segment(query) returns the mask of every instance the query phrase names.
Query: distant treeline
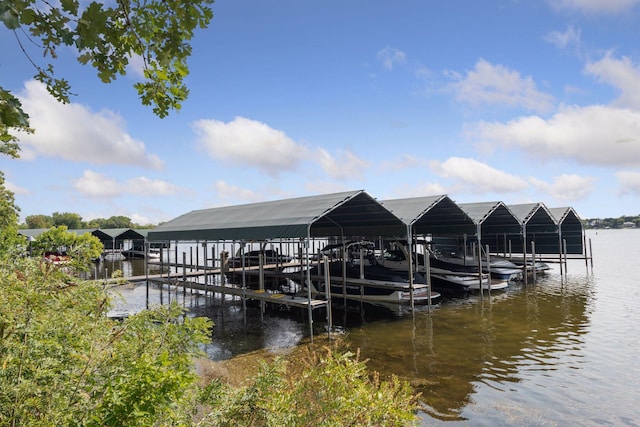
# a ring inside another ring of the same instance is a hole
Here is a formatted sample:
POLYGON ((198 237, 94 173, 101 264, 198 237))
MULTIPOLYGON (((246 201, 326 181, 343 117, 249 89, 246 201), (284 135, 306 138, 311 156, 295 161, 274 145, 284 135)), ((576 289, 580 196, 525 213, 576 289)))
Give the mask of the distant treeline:
POLYGON ((585 228, 633 228, 637 227, 640 228, 640 215, 635 216, 623 216, 616 218, 599 218, 587 219, 583 220, 585 228))
POLYGON ((51 216, 42 214, 27 216, 24 223, 19 225, 21 229, 45 229, 57 226, 65 225, 69 229, 99 229, 121 228, 144 229, 154 228, 156 226, 151 224, 143 225, 133 223, 129 217, 123 216, 112 216, 109 218, 98 218, 88 221, 84 221, 80 215, 76 213, 62 212, 64 213, 54 212, 51 216))

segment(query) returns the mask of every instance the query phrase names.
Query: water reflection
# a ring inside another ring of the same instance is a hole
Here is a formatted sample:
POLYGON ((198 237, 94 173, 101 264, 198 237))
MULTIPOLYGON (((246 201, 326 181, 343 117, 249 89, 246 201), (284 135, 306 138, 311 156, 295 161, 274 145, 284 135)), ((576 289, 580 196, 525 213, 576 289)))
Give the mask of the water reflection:
MULTIPOLYGON (((266 304, 254 301, 243 302, 239 297, 189 290, 179 287, 150 282, 148 287, 144 281, 117 286, 111 289, 114 300, 114 306, 108 314, 113 317, 124 317, 143 310, 148 306, 160 305, 174 302, 186 308, 191 316, 201 316, 210 318, 214 323, 212 334, 212 343, 203 348, 211 360, 222 360, 253 351, 267 349, 281 353, 298 345, 308 334, 307 311, 290 307, 266 304)), ((266 289, 274 285, 271 280, 266 280, 266 289)))
MULTIPOLYGON (((118 270, 122 272, 123 277, 145 277, 146 272, 144 259, 102 259, 91 266, 86 278, 89 279, 102 279, 112 277, 113 272, 118 270)), ((150 274, 159 273, 161 270, 161 266, 152 264, 148 266, 150 274)))
MULTIPOLYGON (((466 419, 465 409, 473 403, 473 397, 481 388, 507 394, 522 378, 542 378, 562 372, 577 372, 583 369, 583 336, 589 329, 593 295, 593 284, 589 276, 564 282, 558 274, 540 278, 536 285, 512 284, 506 291, 493 293, 482 298, 477 294, 447 301, 431 309, 421 307, 413 314, 404 306, 378 306, 350 301, 344 308, 334 303, 333 323, 347 332, 346 340, 354 348, 358 348, 371 369, 387 374, 394 374, 408 380, 421 395, 425 416, 432 420, 462 421, 466 419)), ((210 317, 215 325, 211 342, 204 350, 212 360, 222 360, 260 349, 278 351, 298 345, 308 334, 307 311, 250 301, 243 303, 239 298, 188 291, 180 288, 140 283, 117 288, 124 299, 118 303, 114 313, 124 314, 144 309, 148 300, 151 305, 176 301, 189 309, 191 315, 210 317)), ((126 275, 140 275, 140 260, 107 262, 111 268, 122 268, 126 275)), ((281 289, 289 284, 281 279, 265 278, 265 289, 281 289)), ((323 313, 314 311, 314 330, 321 334, 325 327, 323 313)), ((256 285, 253 278, 246 278, 249 285, 256 285)))
POLYGON ((589 312, 591 289, 591 283, 563 284, 554 278, 542 279, 536 286, 513 285, 505 292, 481 300, 476 297, 445 303, 430 315, 422 312, 410 317, 350 329, 349 342, 360 349, 363 357, 370 359, 370 368, 383 372, 393 373, 409 380, 421 394, 426 413, 432 417, 443 420, 464 420, 463 409, 469 404, 476 389, 481 384, 500 391, 508 391, 510 384, 518 382, 531 371, 551 373, 566 364, 575 369, 581 369, 581 344, 589 326, 589 312))
MULTIPOLYGON (((562 279, 557 268, 533 285, 512 285, 505 291, 480 299, 478 295, 446 301, 429 312, 425 306, 412 314, 406 307, 369 305, 352 302, 343 308, 333 303, 333 320, 353 349, 359 348, 369 367, 385 375, 395 374, 410 381, 422 395, 423 412, 421 416, 425 425, 467 426, 558 425, 640 425, 640 412, 637 408, 637 380, 640 376, 640 336, 637 331, 640 327, 640 289, 638 285, 640 247, 637 243, 638 230, 601 232, 594 236, 596 274, 585 273, 585 263, 576 261, 570 266, 571 276, 562 279)), ((282 351, 305 340, 309 330, 307 311, 250 302, 245 308, 239 299, 207 296, 151 286, 151 302, 178 301, 190 309, 192 314, 208 316, 214 321, 213 342, 206 350, 211 359, 220 360, 263 349, 282 351)), ((135 310, 144 305, 145 287, 138 285, 124 289, 129 308, 135 310)), ((314 332, 324 333, 324 314, 318 309, 314 314, 314 332)), ((264 286, 283 289, 284 283, 269 284, 264 286)))

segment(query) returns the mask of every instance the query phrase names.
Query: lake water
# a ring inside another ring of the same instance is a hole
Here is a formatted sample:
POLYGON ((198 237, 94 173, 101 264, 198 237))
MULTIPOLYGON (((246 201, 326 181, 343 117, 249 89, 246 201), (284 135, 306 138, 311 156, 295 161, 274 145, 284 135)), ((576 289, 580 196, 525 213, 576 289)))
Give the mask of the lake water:
MULTIPOLYGON (((334 311, 333 321, 352 348, 359 348, 370 369, 386 374, 395 374, 409 381, 421 393, 422 425, 464 426, 640 426, 640 244, 640 230, 591 230, 586 233, 593 247, 593 270, 582 261, 569 261, 568 274, 561 278, 557 264, 534 284, 515 284, 503 292, 493 292, 490 298, 477 295, 447 301, 429 312, 423 309, 412 313, 366 306, 360 311, 334 311)), ((161 292, 151 286, 149 297, 151 304, 177 298, 196 315, 208 315, 215 323, 213 342, 206 350, 211 359, 222 360, 259 349, 285 349, 301 342, 308 336, 307 312, 268 305, 264 314, 258 305, 250 304, 245 310, 239 301, 199 296, 181 291, 161 292)), ((131 285, 120 290, 126 301, 119 304, 116 310, 135 311, 145 307, 147 295, 145 285, 131 285)), ((315 311, 313 328, 321 334, 324 319, 315 311)))

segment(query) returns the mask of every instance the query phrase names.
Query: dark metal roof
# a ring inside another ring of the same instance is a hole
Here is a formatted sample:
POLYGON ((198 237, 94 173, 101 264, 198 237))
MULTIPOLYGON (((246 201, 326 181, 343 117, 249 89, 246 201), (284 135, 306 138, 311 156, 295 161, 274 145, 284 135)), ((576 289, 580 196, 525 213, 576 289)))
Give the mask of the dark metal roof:
POLYGON ((363 190, 353 191, 272 201, 191 211, 157 227, 149 232, 148 241, 246 240, 264 240, 282 238, 324 237, 339 236, 406 236, 406 228, 402 221, 363 190))
POLYGON ((521 231, 521 226, 518 220, 504 203, 499 201, 495 202, 464 203, 458 205, 477 225, 481 231, 481 235, 510 234, 519 234, 521 231))
POLYGON ((140 233, 130 228, 113 228, 111 229, 98 229, 93 232, 102 232, 108 236, 112 239, 117 240, 141 240, 145 237, 140 233))
POLYGON ((560 239, 564 241, 566 245, 567 253, 572 254, 582 254, 585 252, 584 243, 584 230, 582 221, 574 209, 570 207, 561 207, 559 208, 550 208, 549 210, 556 220, 559 225, 560 239))
POLYGON ((406 224, 412 226, 413 233, 425 235, 429 234, 442 236, 447 235, 459 235, 469 234, 471 235, 476 233, 476 226, 473 220, 454 202, 446 195, 430 196, 387 200, 381 201, 382 205, 386 207, 406 224))
POLYGON ((527 234, 526 235, 544 233, 557 233, 558 231, 557 221, 543 203, 528 203, 526 204, 521 204, 507 205, 510 210, 522 225, 527 234))
MULTIPOLYGON (((80 235, 85 233, 89 233, 97 237, 101 241, 126 240, 141 240, 145 238, 145 236, 129 228, 115 228, 113 229, 69 229, 68 232, 80 235)), ((49 230, 49 228, 43 228, 41 229, 23 229, 19 230, 19 233, 27 237, 37 238, 40 234, 49 230)))
POLYGON ((552 214, 556 221, 560 225, 565 222, 571 222, 575 224, 580 224, 582 229, 582 222, 580 218, 576 212, 572 207, 557 207, 555 208, 549 208, 550 213, 552 214))

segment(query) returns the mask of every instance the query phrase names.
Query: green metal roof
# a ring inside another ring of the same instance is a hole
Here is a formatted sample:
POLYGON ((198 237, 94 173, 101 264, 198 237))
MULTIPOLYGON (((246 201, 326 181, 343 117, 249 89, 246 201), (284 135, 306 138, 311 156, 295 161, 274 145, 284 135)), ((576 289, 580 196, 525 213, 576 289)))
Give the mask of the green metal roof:
MULTIPOLYGON (((78 234, 76 235, 81 235, 85 233, 89 233, 97 237, 102 241, 123 240, 141 240, 145 238, 144 235, 129 228, 115 228, 113 229, 69 229, 68 232, 78 234)), ((44 228, 40 229, 20 229, 18 233, 27 237, 37 238, 40 234, 49 230, 49 228, 44 228)))
POLYGON ((18 234, 25 236, 25 237, 34 239, 42 233, 49 230, 50 229, 44 228, 40 228, 38 229, 22 229, 18 230, 18 234))
POLYGON ((199 210, 192 211, 167 222, 150 231, 148 235, 148 241, 193 241, 216 240, 264 240, 282 238, 324 237, 339 236, 406 236, 406 228, 401 220, 362 190, 272 201, 199 210))
POLYGON ((567 222, 576 222, 582 224, 581 220, 575 210, 571 207, 557 207, 555 208, 549 208, 550 212, 555 219, 557 223, 561 225, 562 223, 567 222))
POLYGON ((572 254, 582 254, 585 252, 584 243, 584 228, 581 219, 573 208, 569 207, 561 207, 557 208, 550 208, 549 210, 556 220, 559 225, 560 234, 560 238, 566 242, 567 249, 567 253, 572 254))
POLYGON ((519 221, 505 204, 499 201, 491 202, 467 203, 458 204, 461 209, 469 216, 480 229, 482 235, 489 234, 519 234, 521 231, 521 226, 519 221))
POLYGON ((98 229, 94 231, 102 232, 111 238, 115 240, 142 240, 145 236, 135 230, 128 228, 114 228, 110 229, 98 229))
POLYGON ((534 233, 557 233, 558 231, 557 221, 543 203, 528 203, 526 204, 520 204, 508 205, 509 209, 525 228, 527 235, 534 233))
POLYGON ((381 201, 382 205, 386 207, 406 224, 412 226, 414 233, 424 235, 429 234, 442 236, 447 235, 472 235, 476 233, 476 226, 473 220, 454 202, 446 195, 430 196, 387 200, 381 201))

